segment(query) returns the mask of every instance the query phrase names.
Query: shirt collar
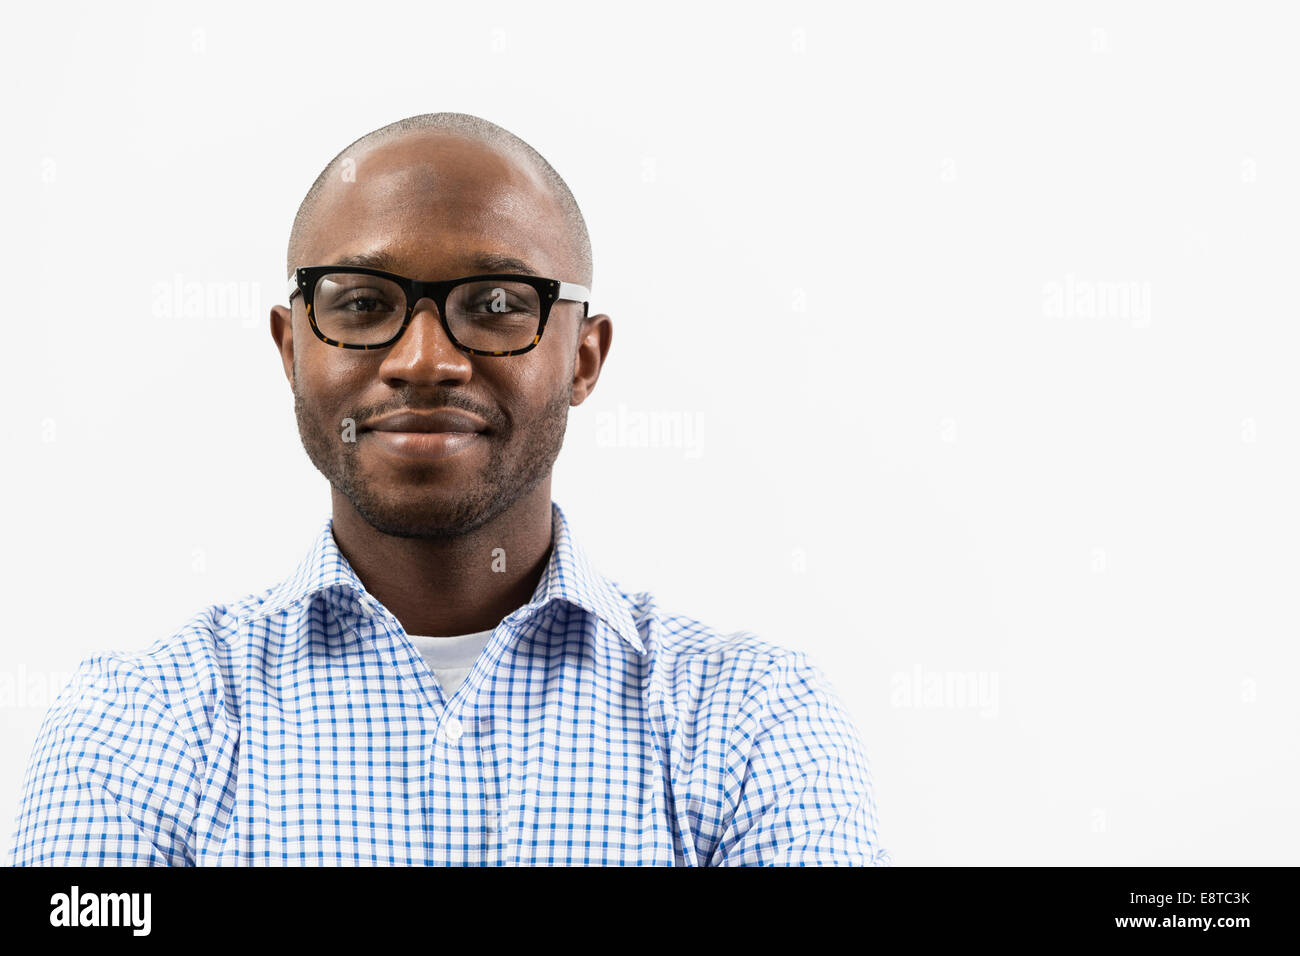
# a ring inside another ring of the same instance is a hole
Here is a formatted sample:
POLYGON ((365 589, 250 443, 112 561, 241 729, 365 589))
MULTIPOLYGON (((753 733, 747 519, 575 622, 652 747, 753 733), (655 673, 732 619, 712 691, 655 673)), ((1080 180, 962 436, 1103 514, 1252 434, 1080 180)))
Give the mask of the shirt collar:
MULTIPOLYGON (((572 535, 566 517, 558 504, 552 501, 552 551, 526 610, 530 612, 557 600, 566 601, 598 617, 640 654, 647 654, 631 615, 626 598, 616 585, 597 570, 586 553, 572 535)), ((332 517, 327 517, 317 533, 313 545, 292 574, 271 590, 257 612, 262 617, 319 593, 364 595, 368 593, 349 563, 339 550, 332 533, 332 517)))

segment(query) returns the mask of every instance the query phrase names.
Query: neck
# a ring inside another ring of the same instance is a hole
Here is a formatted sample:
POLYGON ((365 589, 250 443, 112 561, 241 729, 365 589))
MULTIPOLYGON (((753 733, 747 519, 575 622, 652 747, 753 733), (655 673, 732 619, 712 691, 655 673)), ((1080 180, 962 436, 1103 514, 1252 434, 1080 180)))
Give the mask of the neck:
POLYGON ((460 537, 445 539, 402 538, 383 534, 365 521, 346 498, 333 490, 333 533, 337 546, 367 590, 395 616, 408 634, 450 636, 489 630, 531 598, 550 557, 553 542, 550 477, 485 525, 460 537))

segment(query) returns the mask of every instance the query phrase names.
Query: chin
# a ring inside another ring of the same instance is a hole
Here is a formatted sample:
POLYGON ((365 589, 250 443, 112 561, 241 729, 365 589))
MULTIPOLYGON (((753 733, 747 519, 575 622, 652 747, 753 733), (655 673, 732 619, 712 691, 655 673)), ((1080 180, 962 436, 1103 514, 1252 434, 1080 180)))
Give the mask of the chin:
POLYGON ((377 531, 390 536, 414 538, 455 538, 476 530, 497 513, 476 495, 445 502, 425 488, 413 492, 395 493, 377 500, 367 495, 352 497, 351 501, 358 514, 377 531))

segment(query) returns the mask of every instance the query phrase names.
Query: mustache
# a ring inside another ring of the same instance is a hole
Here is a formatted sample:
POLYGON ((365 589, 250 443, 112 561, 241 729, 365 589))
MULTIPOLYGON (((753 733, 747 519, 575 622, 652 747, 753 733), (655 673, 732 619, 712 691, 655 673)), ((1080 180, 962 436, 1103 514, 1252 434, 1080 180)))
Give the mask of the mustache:
POLYGON ((394 413, 407 412, 431 412, 443 410, 455 410, 469 413, 483 420, 492 431, 502 430, 504 424, 502 417, 495 410, 483 407, 464 396, 451 392, 446 392, 439 395, 411 396, 401 399, 356 409, 348 416, 359 422, 368 421, 394 413))

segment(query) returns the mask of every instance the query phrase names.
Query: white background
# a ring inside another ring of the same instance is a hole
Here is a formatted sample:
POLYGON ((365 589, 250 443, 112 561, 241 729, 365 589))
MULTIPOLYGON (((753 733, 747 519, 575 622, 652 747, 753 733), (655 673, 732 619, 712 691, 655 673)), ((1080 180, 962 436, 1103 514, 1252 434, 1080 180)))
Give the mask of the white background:
POLYGON ((477 113, 523 136, 567 178, 587 217, 596 254, 592 309, 614 317, 614 346, 593 398, 572 413, 553 488, 580 539, 610 578, 714 625, 810 652, 852 710, 873 765, 882 841, 898 864, 1280 864, 1297 862, 1300 407, 1297 374, 1298 24, 1283 4, 491 4, 34 4, 7 16, 0 188, 4 198, 3 607, 0 623, 0 819, 12 821, 29 752, 48 702, 81 658, 99 650, 144 648, 204 606, 272 585, 295 566, 329 507, 328 486, 303 453, 266 315, 282 299, 285 241, 296 205, 325 162, 360 134, 407 115, 442 110, 477 113), (691 423, 691 440, 639 447, 632 431, 600 431, 621 414, 691 423), (244 296, 190 314, 175 285, 244 296))

